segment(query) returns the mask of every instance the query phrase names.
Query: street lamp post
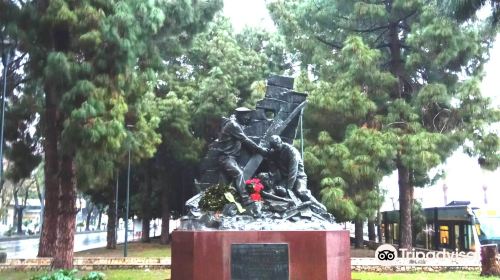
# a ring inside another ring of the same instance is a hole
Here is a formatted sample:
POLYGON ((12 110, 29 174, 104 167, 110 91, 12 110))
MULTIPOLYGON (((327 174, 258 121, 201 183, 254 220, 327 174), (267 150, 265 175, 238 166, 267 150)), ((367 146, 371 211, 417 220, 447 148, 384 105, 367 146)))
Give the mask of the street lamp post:
POLYGON ((118 208, 118 204, 119 180, 119 170, 117 170, 116 179, 116 183, 115 202, 115 242, 115 248, 118 242, 118 233, 119 225, 118 208))
POLYGON ((130 168, 131 154, 131 150, 129 145, 128 154, 128 160, 127 179, 126 199, 126 203, 125 222, 125 232, 124 251, 124 257, 127 257, 128 234, 128 224, 129 206, 129 202, 130 182, 130 168))
POLYGON ((1 113, 0 136, 0 181, 3 181, 3 152, 4 134, 5 112, 6 101, 7 81, 8 68, 10 61, 11 52, 13 52, 13 48, 10 47, 14 44, 8 39, 2 39, 1 44, 2 49, 2 53, 3 73, 3 83, 1 113))

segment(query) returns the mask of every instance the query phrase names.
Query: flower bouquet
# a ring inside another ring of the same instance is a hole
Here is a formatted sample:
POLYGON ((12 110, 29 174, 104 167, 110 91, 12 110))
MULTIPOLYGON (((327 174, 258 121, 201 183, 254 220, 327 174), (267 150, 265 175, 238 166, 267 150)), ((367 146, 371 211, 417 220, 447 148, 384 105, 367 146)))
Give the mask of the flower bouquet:
POLYGON ((247 192, 248 192, 252 201, 262 201, 261 191, 264 189, 264 186, 259 178, 251 178, 253 179, 246 180, 245 183, 247 188, 247 192))

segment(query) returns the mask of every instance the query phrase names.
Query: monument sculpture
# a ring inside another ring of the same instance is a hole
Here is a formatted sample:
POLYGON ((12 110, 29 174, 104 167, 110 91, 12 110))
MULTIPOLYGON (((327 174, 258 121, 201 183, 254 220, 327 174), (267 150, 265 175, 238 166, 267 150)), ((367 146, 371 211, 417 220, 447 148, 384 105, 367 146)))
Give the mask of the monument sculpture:
POLYGON ((272 76, 268 80, 265 98, 257 102, 256 109, 252 110, 244 107, 237 108, 229 118, 223 118, 218 139, 209 145, 209 150, 201 166, 203 175, 196 183, 200 193, 186 202, 188 214, 181 219, 181 229, 190 230, 217 229, 222 230, 275 230, 284 228, 301 230, 314 229, 334 229, 333 219, 326 209, 311 193, 307 186, 307 179, 301 154, 292 144, 297 132, 298 123, 306 103, 306 94, 293 91, 293 79, 279 76, 272 76), (224 194, 226 205, 219 211, 203 211, 199 205, 205 199, 210 188, 221 185, 233 185, 235 192, 224 194))
POLYGON ((186 202, 187 214, 181 218, 180 227, 172 233, 172 265, 171 276, 173 280, 207 280, 211 279, 232 280, 281 280, 300 279, 351 280, 349 231, 338 230, 333 218, 326 209, 311 193, 307 186, 307 179, 301 153, 291 144, 296 137, 298 124, 308 95, 293 91, 293 78, 272 76, 268 79, 265 98, 257 102, 256 109, 252 110, 243 107, 237 108, 232 116, 222 119, 218 139, 209 145, 208 152, 201 165, 201 175, 195 183, 200 192, 186 202))

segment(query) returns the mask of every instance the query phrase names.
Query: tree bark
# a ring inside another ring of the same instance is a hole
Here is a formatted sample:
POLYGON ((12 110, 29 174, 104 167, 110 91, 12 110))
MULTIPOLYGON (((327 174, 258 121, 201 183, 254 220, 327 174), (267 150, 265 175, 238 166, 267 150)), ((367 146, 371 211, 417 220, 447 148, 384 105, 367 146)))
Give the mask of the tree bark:
POLYGON ((362 248, 364 247, 363 228, 363 222, 362 220, 359 220, 355 221, 355 248, 362 248))
POLYGON ((19 208, 20 208, 19 204, 18 193, 19 189, 15 189, 13 192, 14 204, 12 226, 16 225, 16 230, 17 234, 21 234, 21 231, 20 226, 18 223, 19 208))
POLYGON ((97 230, 101 230, 102 217, 103 209, 100 207, 98 207, 98 217, 97 230))
POLYGON ((162 201, 162 219, 161 234, 160 243, 163 244, 169 244, 170 240, 169 226, 170 218, 169 198, 168 193, 168 189, 166 185, 162 191, 161 203, 162 201))
POLYGON ((150 219, 145 217, 143 217, 142 222, 142 234, 141 241, 144 243, 148 243, 151 241, 150 238, 150 219))
POLYGON ((399 198, 400 206, 399 243, 399 248, 411 250, 412 246, 412 226, 411 207, 412 199, 413 187, 410 182, 409 175, 409 170, 403 165, 399 159, 398 160, 397 166, 398 170, 399 198))
POLYGON ((92 207, 89 209, 88 205, 91 203, 88 203, 87 206, 87 213, 86 220, 85 231, 89 231, 90 229, 90 222, 92 213, 94 209, 94 208, 93 204, 92 207))
POLYGON ((152 194, 152 182, 151 178, 148 173, 153 167, 148 160, 148 170, 146 170, 146 174, 145 185, 146 189, 143 193, 142 210, 143 214, 142 223, 142 242, 146 243, 150 243, 150 229, 151 211, 151 207, 150 202, 152 194))
POLYGON ((379 209, 377 213, 377 229, 378 243, 383 243, 382 236, 382 216, 379 209))
POLYGON ((45 123, 45 139, 44 143, 45 161, 44 167, 45 181, 45 202, 43 222, 39 245, 38 257, 53 257, 57 236, 58 214, 60 188, 57 175, 59 172, 58 147, 58 137, 59 135, 57 127, 58 117, 58 111, 54 100, 56 96, 50 89, 46 90, 45 123))
POLYGON ((40 189, 40 186, 36 178, 35 179, 35 183, 37 191, 38 198, 40 203, 40 207, 41 207, 39 224, 41 228, 42 223, 43 225, 44 207, 45 209, 44 204, 45 206, 44 200, 45 200, 43 195, 40 189))
POLYGON ((107 229, 107 241, 106 248, 109 249, 116 249, 116 242, 117 244, 115 231, 117 224, 116 226, 115 200, 115 196, 113 195, 110 200, 108 207, 107 214, 108 218, 107 229))
POLYGON ((486 245, 480 246, 481 250, 480 254, 481 258, 481 276, 500 276, 500 265, 499 261, 497 261, 496 257, 498 252, 496 244, 490 244, 486 245))
POLYGON ((27 185, 25 189, 25 192, 22 205, 20 209, 19 210, 19 222, 21 226, 21 233, 22 231, 23 215, 27 205, 27 201, 29 194, 29 189, 31 186, 32 185, 27 185))
POLYGON ((23 206, 18 206, 16 210, 17 214, 17 233, 18 235, 22 235, 24 234, 22 228, 22 223, 24 208, 23 206))
MULTIPOLYGON (((398 173, 399 197, 400 208, 399 241, 400 248, 404 248, 410 250, 412 247, 411 214, 411 208, 413 187, 410 182, 410 173, 407 167, 401 162, 401 157, 396 158, 398 173)), ((401 54, 402 43, 400 37, 399 21, 389 23, 388 42, 391 59, 390 60, 390 71, 398 80, 397 86, 391 94, 391 98, 402 99, 408 98, 411 92, 411 88, 405 87, 405 71, 401 54)), ((386 1, 386 6, 388 10, 392 9, 392 0, 386 1)), ((406 120, 400 120, 404 122, 406 120)))
MULTIPOLYGON (((391 94, 391 97, 396 98, 403 98, 405 94, 404 79, 404 74, 405 72, 403 62, 402 64, 401 51, 402 44, 399 35, 400 35, 399 22, 396 21, 389 24, 388 41, 391 58, 390 61, 390 71, 398 80, 397 86, 391 94)), ((392 0, 389 0, 386 6, 388 9, 392 9, 392 0)))
POLYGON ((56 250, 54 255, 53 264, 53 268, 71 269, 73 266, 73 259, 74 239, 76 223, 76 215, 77 211, 76 206, 76 185, 74 160, 72 156, 64 155, 61 164, 61 204, 65 206, 60 208, 60 215, 57 230, 57 235, 56 250))
POLYGON ((375 221, 374 223, 373 219, 368 219, 368 237, 370 241, 376 241, 375 226, 375 221))

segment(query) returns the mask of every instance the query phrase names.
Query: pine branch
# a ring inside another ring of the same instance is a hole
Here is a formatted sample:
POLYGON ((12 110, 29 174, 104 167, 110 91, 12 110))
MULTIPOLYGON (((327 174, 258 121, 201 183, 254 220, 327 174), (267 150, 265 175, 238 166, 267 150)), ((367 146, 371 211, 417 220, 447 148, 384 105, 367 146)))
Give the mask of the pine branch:
POLYGON ((379 41, 382 37, 389 29, 387 29, 385 30, 378 35, 374 42, 375 43, 379 41))
POLYGON ((396 21, 397 23, 402 22, 403 22, 417 13, 417 10, 415 10, 411 12, 407 15, 401 18, 396 21))
POLYGON ((315 38, 321 42, 335 49, 340 50, 341 50, 343 46, 337 43, 333 42, 329 42, 321 38, 320 36, 316 35, 315 38))
POLYGON ((398 27, 405 31, 410 32, 411 30, 409 26, 406 22, 400 22, 398 25, 398 27))
POLYGON ((398 121, 400 122, 393 122, 386 125, 388 127, 392 126, 393 125, 402 125, 400 124, 407 126, 405 127, 409 127, 409 124, 408 123, 403 121, 398 121))
MULTIPOLYGON (((444 108, 435 115, 432 122, 433 122, 433 126, 436 131, 439 129, 436 126, 435 121, 438 116, 444 111, 452 112, 451 111, 451 110, 444 108)), ((448 120, 446 120, 445 124, 443 126, 440 130, 440 133, 442 133, 446 127, 448 120)))
POLYGON ((384 42, 384 43, 379 44, 375 46, 376 49, 380 49, 385 48, 390 46, 388 43, 384 42))
POLYGON ((15 83, 12 88, 17 88, 18 86, 31 80, 31 77, 27 77, 25 78, 20 80, 15 83))
MULTIPOLYGON (((23 53, 14 60, 9 63, 17 65, 17 68, 19 68, 21 64, 20 64, 20 63, 28 53, 26 52, 23 53)), ((25 63, 22 64, 23 66, 25 63)))
POLYGON ((385 25, 383 26, 373 27, 366 29, 347 28, 344 28, 350 31, 361 33, 368 33, 384 29, 388 29, 389 27, 389 25, 385 25))

